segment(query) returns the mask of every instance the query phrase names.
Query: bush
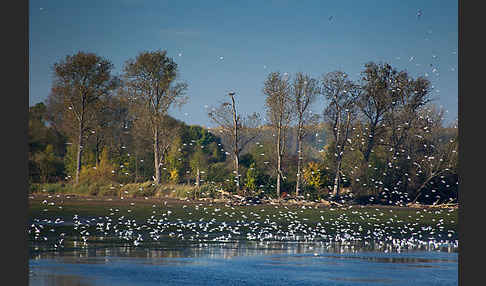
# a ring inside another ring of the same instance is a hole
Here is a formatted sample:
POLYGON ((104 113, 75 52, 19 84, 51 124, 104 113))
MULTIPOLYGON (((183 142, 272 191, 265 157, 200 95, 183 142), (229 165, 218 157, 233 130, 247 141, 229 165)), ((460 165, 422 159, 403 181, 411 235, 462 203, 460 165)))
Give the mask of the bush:
POLYGON ((110 196, 114 197, 115 196, 119 196, 119 188, 110 184, 111 185, 106 185, 101 187, 98 195, 105 196, 110 196))
POLYGON ((148 182, 139 183, 135 183, 127 184, 121 187, 120 190, 121 195, 125 197, 129 197, 133 198, 138 197, 152 197, 156 195, 157 191, 157 185, 156 185, 151 181, 146 181, 148 182))
POLYGON ((46 184, 47 192, 51 194, 58 193, 63 193, 65 191, 63 183, 56 183, 52 184, 46 184))
POLYGON ((200 197, 211 198, 218 198, 220 197, 220 193, 219 190, 222 189, 221 186, 218 185, 213 183, 209 183, 201 186, 199 190, 199 195, 200 197))
POLYGON ((38 184, 34 183, 29 185, 29 192, 32 193, 47 193, 51 194, 60 193, 65 193, 67 189, 64 183, 54 183, 38 184))
POLYGON ((210 164, 207 171, 206 181, 211 182, 223 182, 232 175, 232 171, 229 170, 227 164, 224 162, 217 162, 219 163, 210 164))
POLYGON ((41 187, 41 184, 35 183, 30 183, 29 186, 29 192, 30 194, 39 192, 41 190, 40 185, 41 187))
POLYGON ((173 198, 195 198, 196 196, 197 189, 195 186, 183 185, 169 184, 165 184, 167 185, 160 185, 157 190, 155 194, 156 197, 160 197, 167 196, 173 198))
POLYGON ((174 188, 172 192, 173 196, 179 198, 190 198, 192 199, 196 197, 197 193, 197 187, 193 186, 183 185, 174 185, 174 188))

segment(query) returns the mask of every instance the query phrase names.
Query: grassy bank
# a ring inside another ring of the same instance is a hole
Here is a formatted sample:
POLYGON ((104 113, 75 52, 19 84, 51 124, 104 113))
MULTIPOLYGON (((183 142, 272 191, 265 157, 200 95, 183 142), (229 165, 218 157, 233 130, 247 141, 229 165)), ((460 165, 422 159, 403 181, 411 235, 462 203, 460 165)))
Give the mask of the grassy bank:
POLYGON ((70 183, 30 184, 30 194, 44 194, 55 195, 57 194, 83 196, 91 196, 103 198, 133 198, 142 197, 159 198, 163 197, 176 198, 189 198, 193 199, 199 197, 201 194, 211 198, 210 192, 207 192, 208 187, 198 189, 194 186, 179 184, 169 184, 157 186, 151 182, 146 182, 125 184, 121 184, 109 181, 99 180, 101 181, 95 181, 81 182, 77 185, 70 183))
POLYGON ((242 233, 249 232, 256 227, 281 230, 290 229, 299 224, 299 231, 323 229, 327 235, 338 235, 348 233, 364 238, 383 238, 388 236, 396 238, 414 238, 425 240, 432 238, 439 240, 452 240, 457 239, 457 209, 391 207, 387 206, 354 206, 336 207, 292 205, 272 205, 268 204, 243 206, 234 206, 227 204, 192 200, 185 201, 167 197, 153 198, 143 198, 139 197, 127 198, 75 197, 67 195, 33 195, 29 198, 29 216, 32 221, 43 221, 61 219, 67 222, 72 221, 74 216, 88 220, 122 219, 127 221, 134 220, 140 225, 146 224, 151 219, 163 219, 170 230, 175 231, 175 226, 170 226, 169 221, 176 224, 191 223, 208 223, 213 225, 217 231, 217 225, 237 225, 242 233))

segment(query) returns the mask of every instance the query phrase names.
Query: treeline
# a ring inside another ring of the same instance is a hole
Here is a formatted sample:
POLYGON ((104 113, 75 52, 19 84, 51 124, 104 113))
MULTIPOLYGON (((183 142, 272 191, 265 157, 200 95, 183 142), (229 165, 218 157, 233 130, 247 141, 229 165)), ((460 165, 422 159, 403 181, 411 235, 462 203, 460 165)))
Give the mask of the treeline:
POLYGON ((186 83, 177 81, 179 73, 176 63, 164 51, 143 52, 126 62, 120 76, 112 76, 113 65, 109 61, 94 54, 80 52, 54 64, 55 80, 48 100, 29 108, 29 179, 31 183, 49 183, 62 182, 75 186, 90 185, 111 186, 103 194, 112 194, 124 184, 152 181, 152 185, 183 184, 194 186, 200 196, 220 190, 242 195, 277 197, 303 197, 307 199, 353 199, 363 203, 404 204, 411 202, 442 203, 457 200, 458 182, 457 162, 458 134, 456 126, 444 126, 443 112, 432 103, 432 84, 424 77, 413 78, 404 71, 399 71, 387 64, 367 63, 358 82, 353 81, 342 71, 324 73, 319 79, 300 73, 293 75, 271 72, 263 82, 262 91, 265 100, 266 114, 239 114, 234 92, 222 97, 223 101, 209 109, 208 116, 218 126, 212 129, 188 125, 169 116, 168 111, 171 107, 184 104, 188 100, 186 83), (326 100, 324 106, 316 106, 318 97, 326 100))

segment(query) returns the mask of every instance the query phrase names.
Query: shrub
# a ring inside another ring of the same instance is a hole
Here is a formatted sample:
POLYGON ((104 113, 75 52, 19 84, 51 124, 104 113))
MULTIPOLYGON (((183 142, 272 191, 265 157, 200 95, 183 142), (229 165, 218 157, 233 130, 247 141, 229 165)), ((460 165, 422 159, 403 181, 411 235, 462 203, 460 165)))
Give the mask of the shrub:
POLYGON ((208 183, 203 185, 202 185, 199 190, 199 195, 200 197, 211 198, 216 198, 220 197, 220 192, 218 191, 222 189, 221 186, 214 183, 208 183))
POLYGON ((173 197, 180 198, 192 198, 192 199, 196 197, 197 187, 193 186, 183 185, 174 185, 171 193, 173 197))
POLYGON ((52 184, 45 184, 45 188, 47 189, 47 193, 53 194, 56 193, 63 193, 65 191, 64 188, 64 184, 62 183, 56 183, 52 184))
POLYGON ((41 190, 40 185, 41 187, 41 184, 35 183, 30 183, 29 186, 29 192, 30 194, 39 192, 41 190))
POLYGON ((106 185, 102 186, 100 190, 99 195, 104 196, 118 196, 119 194, 119 188, 110 184, 111 185, 106 185))
POLYGON ((125 197, 133 197, 131 198, 140 197, 151 197, 155 196, 158 188, 157 187, 152 181, 146 181, 148 182, 126 184, 120 188, 120 193, 125 197))
POLYGON ((51 194, 58 193, 64 193, 66 192, 66 188, 64 183, 47 183, 43 184, 39 183, 31 183, 29 187, 29 192, 32 193, 47 193, 51 194))

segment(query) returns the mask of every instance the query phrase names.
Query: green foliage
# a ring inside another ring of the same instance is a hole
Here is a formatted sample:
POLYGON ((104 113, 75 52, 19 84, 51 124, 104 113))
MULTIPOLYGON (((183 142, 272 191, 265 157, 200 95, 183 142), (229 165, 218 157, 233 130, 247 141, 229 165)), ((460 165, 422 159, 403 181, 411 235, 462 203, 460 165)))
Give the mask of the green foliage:
POLYGON ((261 183, 261 171, 257 168, 255 162, 251 163, 246 173, 246 181, 245 185, 248 190, 253 194, 257 194, 260 192, 257 192, 259 188, 258 187, 261 183))
MULTIPOLYGON (((174 82, 178 74, 177 65, 163 51, 141 53, 136 60, 127 61, 125 72, 134 78, 115 94, 109 93, 116 84, 109 75, 112 68, 111 63, 93 54, 79 53, 55 65, 56 79, 46 107, 42 102, 29 108, 29 180, 31 192, 38 192, 40 187, 48 192, 72 192, 81 194, 120 195, 120 184, 124 185, 123 191, 133 195, 186 197, 195 198, 203 196, 218 197, 220 189, 234 193, 235 187, 232 160, 227 160, 219 133, 196 125, 188 125, 167 115, 167 108, 176 103, 182 103, 186 86, 174 82), (71 97, 77 109, 80 103, 68 82, 79 83, 79 75, 91 70, 90 80, 102 75, 103 89, 109 97, 85 94, 94 101, 88 112, 91 123, 85 123, 81 177, 78 186, 38 183, 61 182, 66 177, 75 178, 77 147, 77 118, 64 100, 71 97), (150 121, 161 124, 161 149, 170 146, 163 158, 161 188, 156 190, 150 181, 154 173, 154 154, 150 121), (153 95, 146 87, 143 76, 147 71, 159 82, 165 84, 165 92, 157 95, 167 101, 157 110, 146 110, 141 98, 153 95), (199 191, 191 185, 198 169, 202 179, 199 191), (133 98, 132 90, 137 90, 138 99, 133 98), (187 186, 177 185, 187 181, 187 186), (101 66, 91 65, 100 61, 101 66), (136 180, 146 183, 133 184, 136 180), (161 75, 157 70, 168 72, 161 75)), ((447 198, 457 198, 458 187, 457 127, 442 127, 441 113, 425 105, 428 100, 428 82, 422 78, 411 80, 406 72, 395 71, 391 66, 368 63, 365 67, 361 93, 349 139, 339 143, 344 149, 340 167, 341 187, 351 190, 353 194, 365 199, 370 196, 386 200, 404 193, 410 197, 420 195, 418 201, 429 203, 447 198), (377 116, 379 122, 374 123, 370 115, 377 116)), ((280 106, 278 98, 286 101, 292 86, 284 75, 272 72, 264 83, 269 123, 258 128, 259 136, 256 144, 245 145, 239 159, 241 180, 249 194, 275 196, 276 139, 278 115, 283 107, 283 115, 290 116, 287 104, 280 106)), ((322 197, 332 188, 337 167, 337 151, 333 137, 332 120, 316 126, 303 141, 303 158, 314 162, 303 162, 301 194, 310 199, 322 197)), ((292 195, 295 191, 297 159, 296 144, 297 126, 289 126, 284 139, 286 155, 281 159, 285 177, 281 182, 281 191, 292 195)), ((337 114, 331 104, 325 108, 328 119, 337 114)), ((303 77, 295 88, 303 88, 303 77)))
POLYGON ((82 167, 81 178, 87 180, 108 179, 113 180, 113 171, 115 167, 109 160, 107 147, 102 152, 99 165, 98 166, 94 166, 90 164, 87 164, 82 167))
POLYGON ((122 151, 115 153, 116 155, 109 161, 112 161, 111 167, 115 175, 113 179, 120 183, 125 184, 133 182, 135 178, 135 169, 138 163, 136 162, 135 156, 134 156, 126 151, 122 151))
POLYGON ((200 197, 211 198, 219 198, 221 197, 220 190, 222 190, 223 189, 221 184, 211 183, 207 183, 205 184, 204 184, 200 187, 199 192, 200 197))
POLYGON ((324 167, 322 165, 316 162, 309 162, 305 168, 304 168, 302 173, 303 175, 303 182, 308 185, 315 188, 316 189, 321 189, 325 184, 326 183, 325 172, 322 167, 324 167))
POLYGON ((239 161, 240 166, 247 167, 245 168, 250 168, 252 164, 256 163, 255 162, 255 158, 254 160, 253 154, 249 153, 247 153, 240 156, 239 161))
POLYGON ((78 185, 72 187, 72 191, 76 193, 93 195, 104 194, 113 194, 112 187, 119 184, 116 175, 111 171, 115 170, 115 166, 111 163, 108 156, 108 151, 106 147, 102 152, 100 161, 99 166, 83 165, 80 173, 80 179, 78 185))
POLYGON ((222 162, 226 160, 226 156, 225 154, 218 145, 220 141, 219 138, 216 138, 216 141, 210 143, 207 148, 208 153, 210 157, 209 158, 209 163, 213 163, 222 162))
POLYGON ((228 178, 230 177, 231 173, 231 172, 225 162, 221 162, 217 163, 209 164, 206 179, 206 181, 211 182, 223 182, 228 178))
POLYGON ((67 148, 67 151, 65 156, 64 157, 64 164, 67 176, 70 178, 74 178, 75 177, 76 167, 76 158, 77 146, 74 144, 69 144, 67 148))
POLYGON ((32 193, 45 193, 52 194, 65 193, 67 190, 66 185, 63 183, 31 183, 29 187, 29 192, 32 193))
POLYGON ((88 149, 84 149, 83 152, 82 165, 87 168, 94 167, 96 166, 97 162, 96 155, 94 151, 88 149))
POLYGON ((34 161, 39 171, 40 177, 42 182, 47 183, 51 176, 59 175, 62 171, 62 164, 60 164, 60 159, 58 159, 54 152, 53 146, 49 144, 46 147, 44 151, 39 152, 34 155, 34 161))
POLYGON ((190 165, 191 169, 193 172, 194 175, 197 169, 201 170, 199 171, 206 169, 208 165, 208 160, 206 154, 199 148, 197 148, 197 149, 192 155, 190 159, 190 165))
POLYGON ((166 167, 168 174, 168 178, 170 182, 175 184, 179 183, 182 177, 184 169, 184 163, 183 161, 184 157, 184 153, 182 149, 182 141, 180 136, 176 136, 172 142, 166 158, 166 167))
POLYGON ((64 167, 62 163, 62 158, 65 152, 65 137, 47 124, 47 108, 43 103, 39 103, 29 108, 28 134, 29 154, 28 158, 29 178, 32 182, 41 182, 56 181, 64 176, 64 167))

